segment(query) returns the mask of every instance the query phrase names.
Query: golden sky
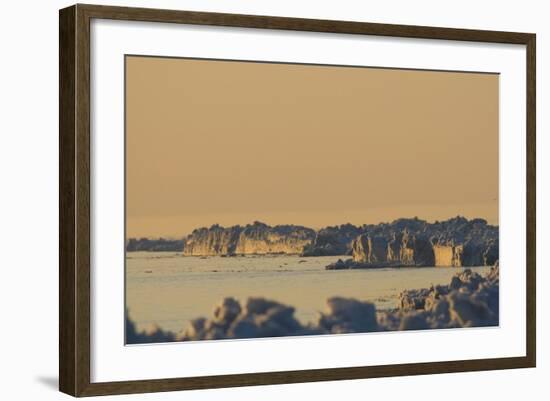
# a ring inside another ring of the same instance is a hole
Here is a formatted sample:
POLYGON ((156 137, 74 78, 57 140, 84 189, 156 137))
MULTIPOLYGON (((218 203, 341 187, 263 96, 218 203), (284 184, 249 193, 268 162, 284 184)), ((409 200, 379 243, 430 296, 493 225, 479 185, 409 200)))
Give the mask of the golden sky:
POLYGON ((246 224, 257 220, 272 224, 300 224, 315 228, 349 222, 358 225, 415 216, 432 221, 459 215, 484 218, 498 225, 498 75, 486 74, 200 60, 128 56, 126 60, 126 178, 127 236, 181 236, 200 226, 246 224))

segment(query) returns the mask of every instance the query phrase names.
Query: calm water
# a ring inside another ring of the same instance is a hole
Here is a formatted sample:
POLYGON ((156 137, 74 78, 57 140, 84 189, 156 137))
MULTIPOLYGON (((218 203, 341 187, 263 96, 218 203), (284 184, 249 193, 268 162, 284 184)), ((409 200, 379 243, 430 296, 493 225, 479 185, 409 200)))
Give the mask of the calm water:
MULTIPOLYGON (((397 307, 398 295, 402 290, 428 287, 432 284, 448 284, 452 276, 462 268, 427 267, 423 268, 396 268, 365 270, 325 270, 326 265, 335 261, 340 257, 258 256, 236 257, 184 257, 177 253, 165 252, 134 252, 127 255, 127 305, 131 317, 141 330, 154 322, 164 329, 177 332, 186 327, 189 320, 201 316, 210 317, 214 306, 229 295, 244 301, 248 296, 259 296, 295 306, 297 318, 303 322, 316 321, 319 311, 324 310, 326 299, 333 296, 343 296, 374 302, 379 310, 397 307)), ((490 267, 475 267, 479 273, 486 273, 490 267)))

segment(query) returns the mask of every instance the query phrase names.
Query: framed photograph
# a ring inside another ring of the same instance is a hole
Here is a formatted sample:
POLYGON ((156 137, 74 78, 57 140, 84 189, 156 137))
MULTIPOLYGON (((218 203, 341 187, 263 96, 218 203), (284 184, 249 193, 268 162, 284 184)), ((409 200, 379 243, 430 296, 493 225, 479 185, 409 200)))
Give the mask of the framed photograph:
POLYGON ((60 11, 60 391, 76 396, 85 396, 533 367, 536 361, 535 266, 535 34, 87 5, 75 5, 60 11))

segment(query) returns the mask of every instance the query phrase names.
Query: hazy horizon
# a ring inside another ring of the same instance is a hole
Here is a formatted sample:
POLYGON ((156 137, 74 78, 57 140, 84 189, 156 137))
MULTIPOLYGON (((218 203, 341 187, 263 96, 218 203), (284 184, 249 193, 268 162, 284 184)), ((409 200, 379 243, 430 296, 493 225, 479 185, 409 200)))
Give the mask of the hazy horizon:
POLYGON ((431 220, 425 219, 420 216, 403 216, 395 219, 379 221, 371 221, 360 223, 356 223, 348 221, 337 223, 320 226, 314 226, 289 222, 269 223, 271 222, 260 219, 257 219, 245 222, 229 224, 223 224, 216 222, 209 224, 198 225, 188 232, 179 234, 161 235, 148 235, 128 236, 128 239, 133 238, 137 239, 141 238, 154 239, 176 239, 184 237, 192 233, 193 229, 209 228, 215 225, 218 225, 224 228, 239 226, 243 227, 247 225, 251 225, 256 222, 265 224, 271 227, 289 225, 306 227, 318 231, 324 228, 334 226, 340 226, 348 224, 351 224, 357 227, 360 227, 364 225, 375 225, 392 223, 396 220, 401 219, 414 219, 415 217, 428 223, 432 224, 438 221, 440 222, 449 220, 458 217, 464 217, 470 220, 478 218, 481 218, 487 221, 487 224, 494 226, 499 226, 498 222, 494 223, 480 216, 473 216, 471 217, 459 215, 454 215, 446 218, 431 220))
POLYGON ((498 225, 498 75, 492 74, 402 70, 139 57, 126 58, 126 136, 127 164, 126 189, 127 237, 182 237, 196 228, 217 224, 228 226, 262 221, 269 225, 292 224, 318 228, 349 223, 358 225, 392 221, 398 218, 415 216, 431 222, 461 216, 486 219, 490 224, 498 225))

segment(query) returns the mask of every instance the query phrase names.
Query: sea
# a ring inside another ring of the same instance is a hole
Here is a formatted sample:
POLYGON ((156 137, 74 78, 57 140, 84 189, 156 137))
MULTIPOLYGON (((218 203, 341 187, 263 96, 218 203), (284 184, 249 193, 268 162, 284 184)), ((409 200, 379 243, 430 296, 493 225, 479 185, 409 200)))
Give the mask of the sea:
MULTIPOLYGON (((168 252, 129 252, 126 259, 126 306, 130 317, 140 330, 156 325, 163 329, 178 333, 188 326, 190 320, 200 317, 211 318, 214 307, 226 297, 233 297, 243 302, 249 297, 263 297, 295 307, 295 317, 303 323, 316 322, 320 313, 325 309, 327 299, 334 296, 342 296, 375 303, 378 310, 391 309, 398 307, 399 294, 406 289, 417 289, 439 284, 448 284, 454 274, 465 269, 454 267, 423 267, 341 270, 325 270, 326 265, 350 256, 306 257, 287 255, 260 255, 225 257, 214 256, 210 257, 184 256, 180 253, 168 252)), ((470 268, 481 274, 487 273, 491 267, 482 266, 470 268)))

